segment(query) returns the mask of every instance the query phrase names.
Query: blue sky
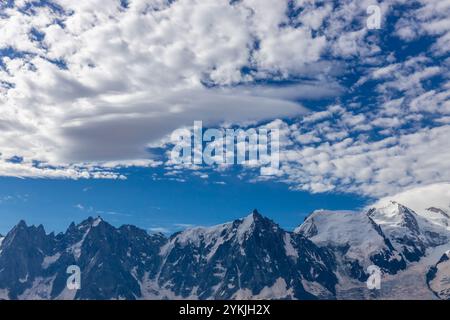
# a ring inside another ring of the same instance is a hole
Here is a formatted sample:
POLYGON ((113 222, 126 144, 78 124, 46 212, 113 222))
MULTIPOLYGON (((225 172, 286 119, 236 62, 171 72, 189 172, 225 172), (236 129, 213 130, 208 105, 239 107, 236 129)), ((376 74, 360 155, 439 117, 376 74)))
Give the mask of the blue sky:
POLYGON ((318 208, 341 209, 357 208, 365 205, 365 199, 347 195, 328 195, 320 194, 312 195, 308 192, 288 191, 285 185, 269 183, 250 184, 231 177, 219 181, 226 181, 226 185, 216 184, 212 182, 196 177, 184 183, 173 181, 152 181, 149 170, 138 169, 128 175, 128 180, 51 180, 45 179, 27 180, 12 178, 1 178, 0 183, 0 213, 2 217, 0 228, 0 233, 5 233, 21 219, 33 224, 43 224, 48 231, 64 231, 71 221, 79 222, 89 216, 101 216, 113 225, 134 224, 151 231, 171 232, 178 231, 192 225, 213 225, 240 218, 248 214, 255 208, 265 215, 273 219, 285 228, 292 229, 299 225, 307 214, 318 208))
POLYGON ((184 183, 165 180, 152 182, 150 170, 137 169, 127 174, 128 180, 63 180, 2 178, 0 182, 0 212, 1 216, 0 233, 4 234, 21 219, 33 224, 43 224, 48 231, 64 231, 72 221, 79 222, 89 216, 101 216, 113 225, 134 224, 151 231, 174 232, 191 225, 213 225, 240 218, 248 214, 255 208, 287 229, 293 229, 301 223, 306 215, 318 208, 339 209, 350 209, 364 206, 367 200, 360 197, 340 195, 311 194, 307 192, 289 191, 284 184, 262 183, 254 184, 239 180, 231 176, 219 181, 226 181, 226 185, 214 184, 214 177, 209 181, 196 177, 184 183))
POLYGON ((290 230, 299 224, 308 213, 319 208, 358 210, 381 199, 409 198, 404 193, 417 194, 417 189, 433 190, 434 199, 446 206, 450 177, 450 28, 450 0, 323 1, 319 0, 244 0, 240 1, 160 0, 39 0, 13 0, 0 3, 0 201, 0 233, 4 233, 21 219, 45 225, 48 230, 63 231, 71 221, 79 221, 90 215, 100 215, 113 224, 132 223, 147 229, 171 232, 193 225, 210 225, 242 217, 255 208, 290 230), (280 132, 280 167, 269 176, 263 175, 260 167, 178 165, 169 158, 173 145, 170 136, 175 129, 191 127, 195 121, 202 121, 206 128, 277 128, 280 132), (380 28, 373 29, 367 22, 375 16, 366 9, 374 5, 379 9, 380 28))

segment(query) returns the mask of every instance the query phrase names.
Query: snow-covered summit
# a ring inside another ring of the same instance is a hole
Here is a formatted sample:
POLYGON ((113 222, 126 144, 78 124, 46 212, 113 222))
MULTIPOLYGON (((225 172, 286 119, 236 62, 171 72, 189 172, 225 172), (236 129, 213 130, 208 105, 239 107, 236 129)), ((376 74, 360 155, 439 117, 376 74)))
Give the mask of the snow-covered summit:
POLYGON ((373 209, 368 212, 368 214, 376 223, 382 227, 395 229, 402 228, 406 228, 410 231, 416 233, 420 233, 418 222, 417 220, 419 217, 414 211, 406 207, 401 204, 394 201, 391 201, 387 206, 377 209, 373 209))
POLYGON ((404 239, 408 238, 416 244, 422 242, 425 247, 439 245, 447 241, 450 236, 447 225, 450 220, 445 216, 445 212, 437 209, 433 208, 421 213, 415 211, 395 201, 391 201, 390 204, 384 207, 370 210, 368 214, 381 228, 385 233, 393 239, 404 239))
POLYGON ((385 239, 368 215, 363 212, 349 211, 335 211, 319 210, 314 212, 305 220, 303 224, 296 229, 295 232, 303 235, 315 243, 321 246, 326 246, 347 248, 345 254, 348 259, 352 259, 360 261, 364 265, 371 265, 370 257, 388 248, 385 239))
POLYGON ((371 296, 365 285, 369 266, 376 265, 383 271, 385 287, 400 292, 406 282, 421 288, 412 296, 425 298, 434 295, 449 299, 446 281, 448 277, 450 241, 448 226, 448 212, 438 207, 430 207, 422 212, 416 212, 397 202, 391 202, 365 212, 316 210, 293 232, 284 230, 271 220, 254 211, 244 218, 215 226, 191 228, 175 234, 168 238, 159 234, 149 234, 144 230, 128 225, 116 228, 99 218, 89 218, 78 224, 72 223, 65 233, 47 235, 42 226, 27 226, 23 220, 8 233, 0 245, 0 287, 8 289, 8 298, 57 299, 61 298, 90 299, 146 298, 159 299, 173 298, 208 299, 232 299, 241 297, 278 299, 343 298, 362 298, 371 296), (75 263, 81 267, 89 284, 75 295, 67 296, 61 283, 65 284, 67 264, 75 263))
POLYGON ((172 242, 176 242, 181 245, 192 244, 198 245, 202 242, 206 244, 210 243, 218 238, 228 238, 236 237, 241 244, 254 230, 257 225, 270 220, 262 216, 257 210, 253 210, 249 215, 241 219, 226 223, 208 227, 204 227, 202 226, 189 228, 174 235, 171 240, 172 242))

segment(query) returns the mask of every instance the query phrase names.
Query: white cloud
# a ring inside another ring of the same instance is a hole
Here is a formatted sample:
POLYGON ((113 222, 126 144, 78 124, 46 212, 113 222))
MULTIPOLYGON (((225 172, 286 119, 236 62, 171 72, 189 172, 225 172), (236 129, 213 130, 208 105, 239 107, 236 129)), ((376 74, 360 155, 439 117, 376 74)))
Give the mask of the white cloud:
POLYGON ((375 207, 382 207, 387 205, 391 201, 395 201, 404 205, 418 212, 423 212, 430 207, 434 207, 446 210, 450 209, 450 183, 440 183, 438 184, 432 184, 414 188, 382 198, 373 205, 375 207))
POLYGON ((450 23, 448 18, 450 14, 450 1, 448 0, 431 1, 427 0, 421 0, 417 2, 418 8, 407 14, 397 22, 396 29, 396 34, 402 39, 410 41, 426 35, 438 36, 433 48, 432 54, 436 55, 447 54, 450 49, 450 23))
POLYGON ((88 170, 73 174, 64 174, 64 168, 74 164, 94 162, 141 162, 150 156, 146 150, 147 146, 158 142, 178 127, 189 125, 195 120, 203 120, 206 125, 256 122, 281 117, 292 117, 306 112, 296 100, 338 95, 343 90, 334 82, 317 77, 303 84, 284 87, 252 84, 255 79, 263 79, 274 74, 287 77, 302 74, 312 78, 318 75, 313 63, 321 63, 320 56, 326 42, 323 36, 312 36, 309 28, 281 28, 279 24, 287 21, 285 1, 245 1, 231 5, 227 0, 130 1, 127 9, 121 7, 119 1, 78 1, 54 0, 63 10, 54 10, 45 6, 33 7, 33 13, 18 10, 25 2, 16 2, 16 7, 5 9, 1 22, 0 48, 12 48, 14 55, 1 58, 5 67, 0 70, 0 103, 4 106, 0 120, 0 127, 4 131, 0 141, 0 146, 4 159, 14 156, 22 156, 26 162, 12 166, 6 163, 0 166, 0 175, 45 176, 91 176, 88 170), (28 165, 33 159, 49 164, 45 170, 28 165), (240 71, 244 66, 256 71, 247 74, 240 71), (43 36, 42 42, 31 35, 36 31, 43 36), (53 171, 52 166, 60 166, 61 172, 53 171), (232 84, 245 84, 234 88, 226 87, 232 84), (258 40, 260 49, 253 49, 258 40), (216 87, 206 87, 204 82, 216 87), (318 86, 321 90, 310 90, 318 86))
POLYGON ((349 192, 374 197, 383 197, 391 194, 395 194, 407 189, 439 182, 450 181, 450 165, 447 160, 450 156, 450 143, 447 137, 450 135, 450 126, 443 126, 430 129, 423 129, 413 133, 389 137, 376 141, 367 141, 363 137, 359 139, 342 137, 334 143, 329 140, 314 145, 308 144, 298 144, 297 126, 293 124, 290 136, 294 143, 283 150, 280 155, 281 161, 281 176, 271 178, 287 183, 294 189, 310 191, 316 193, 331 191, 340 192, 349 192))
MULTIPOLYGON (((126 9, 116 0, 55 0, 61 10, 35 5, 32 13, 18 9, 30 1, 22 0, 15 7, 4 9, 0 18, 0 49, 5 52, 0 64, 0 130, 0 175, 27 177, 77 178, 125 178, 115 172, 117 168, 130 166, 155 167, 163 162, 152 160, 147 148, 164 145, 170 132, 177 128, 189 126, 196 120, 202 120, 205 126, 246 125, 267 122, 282 128, 282 170, 270 178, 284 181, 294 188, 315 192, 342 191, 380 197, 409 188, 450 180, 448 135, 449 93, 449 62, 435 59, 449 50, 449 19, 450 1, 422 1, 420 6, 405 13, 396 25, 396 35, 409 42, 426 35, 433 40, 432 52, 423 52, 400 62, 396 54, 379 45, 383 38, 365 28, 366 9, 373 1, 342 0, 336 3, 308 0, 285 1, 273 0, 194 0, 131 0, 126 9), (309 114, 300 101, 333 99, 345 93, 357 95, 366 84, 374 84, 373 95, 365 93, 366 102, 355 96, 353 101, 342 103, 337 99, 328 107, 309 114), (349 72, 363 75, 351 89, 343 87, 349 72), (432 116, 434 127, 420 121, 432 116), (15 156, 22 157, 22 161, 8 161, 15 156), (443 84, 432 85, 438 78, 443 84)), ((384 24, 389 10, 405 0, 379 1, 384 24)), ((169 178, 186 181, 179 175, 183 168, 171 167, 169 178)))

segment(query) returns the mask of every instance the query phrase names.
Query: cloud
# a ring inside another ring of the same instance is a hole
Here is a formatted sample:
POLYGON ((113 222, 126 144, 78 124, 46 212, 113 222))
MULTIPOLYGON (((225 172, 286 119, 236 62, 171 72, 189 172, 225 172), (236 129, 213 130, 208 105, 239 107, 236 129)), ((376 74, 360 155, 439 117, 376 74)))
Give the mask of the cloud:
MULTIPOLYGON (((289 132, 283 135, 289 140, 284 144, 288 147, 281 150, 280 155, 281 166, 279 175, 270 179, 283 182, 290 185, 292 189, 309 191, 314 193, 331 192, 342 192, 358 194, 376 198, 398 193, 403 190, 440 182, 450 181, 450 166, 447 160, 450 156, 450 144, 447 138, 450 134, 450 126, 442 126, 431 129, 425 128, 412 133, 392 136, 379 140, 371 141, 364 135, 349 137, 342 136, 334 141, 327 139, 322 141, 320 128, 315 127, 310 135, 318 140, 304 139, 305 135, 298 135, 298 124, 288 126, 289 132)), ((267 180, 267 177, 260 177, 255 180, 267 180)), ((332 127, 328 123, 326 128, 332 127)), ((330 135, 330 132, 324 134, 330 135)))
MULTIPOLYGON (((76 1, 56 0, 28 5, 28 1, 16 1, 14 6, 5 8, 0 19, 1 34, 0 102, 3 106, 0 125, 4 133, 0 139, 1 152, 5 157, 22 156, 25 162, 14 166, 0 164, 0 175, 64 177, 95 177, 86 164, 95 162, 99 171, 103 163, 144 161, 150 157, 147 148, 149 144, 156 144, 174 129, 192 124, 193 120, 203 120, 206 125, 217 126, 224 122, 237 124, 298 116, 306 112, 298 100, 334 97, 342 93, 343 88, 326 74, 332 74, 333 65, 320 59, 327 42, 323 35, 312 35, 311 28, 298 26, 280 27, 289 22, 287 2, 259 1, 244 1, 233 4, 226 0, 210 1, 185 0, 171 1, 129 1, 126 7, 118 1, 76 1), (260 81, 289 78, 293 76, 308 77, 302 83, 283 85, 256 83, 260 81), (31 165, 33 161, 49 164, 44 168, 31 165), (63 172, 75 165, 77 169, 70 174, 63 172)), ((308 19, 317 29, 329 9, 308 19)), ((106 177, 110 174, 104 167, 106 177)))
POLYGON ((409 41, 415 40, 420 37, 428 35, 436 36, 437 38, 433 46, 433 55, 439 55, 446 54, 450 49, 450 24, 448 20, 448 17, 450 13, 450 1, 446 0, 436 1, 419 0, 421 1, 417 1, 418 9, 411 11, 398 21, 396 25, 396 33, 401 39, 409 41))
MULTIPOLYGON (((281 172, 269 178, 286 183, 295 189, 317 192, 351 192, 374 197, 381 197, 412 188, 450 180, 448 134, 450 61, 444 57, 449 45, 449 1, 418 1, 416 6, 409 6, 402 0, 379 1, 383 19, 381 31, 366 30, 367 8, 373 1, 346 0, 326 3, 312 0, 281 1, 271 0, 214 1, 196 0, 129 0, 126 5, 116 0, 61 0, 33 2, 22 0, 2 7, 0 45, 0 131, 0 176, 67 178, 126 178, 118 169, 126 167, 154 167, 168 164, 148 151, 154 147, 165 147, 168 135, 175 129, 192 125, 195 120, 202 120, 205 126, 279 126, 282 132, 281 172), (416 45, 412 55, 406 57, 403 51, 410 44, 425 38, 428 45, 416 45), (398 46, 386 41, 386 33, 393 28, 398 46)), ((183 168, 168 166, 168 179, 184 182, 183 168)), ((254 179, 255 166, 243 168, 254 179)))
POLYGON ((382 198, 373 205, 375 207, 382 207, 387 205, 391 201, 396 201, 418 212, 423 212, 430 207, 434 207, 446 210, 450 209, 450 183, 441 183, 435 184, 427 185, 410 189, 382 198))

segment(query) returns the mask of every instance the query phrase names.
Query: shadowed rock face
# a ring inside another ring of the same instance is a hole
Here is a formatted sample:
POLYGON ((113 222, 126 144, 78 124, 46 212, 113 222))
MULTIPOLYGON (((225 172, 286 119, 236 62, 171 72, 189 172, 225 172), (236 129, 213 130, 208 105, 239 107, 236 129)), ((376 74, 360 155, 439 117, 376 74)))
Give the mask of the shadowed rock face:
POLYGON ((77 225, 71 224, 65 233, 47 235, 42 227, 28 226, 21 221, 6 237, 1 247, 0 262, 0 289, 7 289, 10 299, 31 298, 54 299, 62 298, 91 299, 177 298, 220 299, 247 298, 259 295, 269 298, 314 299, 322 296, 332 298, 337 280, 333 272, 333 255, 325 249, 321 249, 305 237, 285 231, 273 222, 255 211, 246 218, 215 227, 190 229, 167 238, 161 234, 150 234, 133 226, 114 227, 99 218, 90 218, 77 225), (67 266, 76 265, 81 269, 81 289, 71 293, 66 290, 67 266), (305 282, 313 283, 320 291, 310 292, 304 286, 305 282))
POLYGON ((43 226, 35 227, 28 227, 24 221, 20 221, 6 236, 2 241, 1 247, 0 270, 0 279, 1 287, 6 288, 10 288, 9 293, 12 298, 17 298, 17 295, 22 292, 33 279, 40 275, 41 266, 44 256, 51 253, 55 245, 55 239, 53 234, 46 235, 43 226))
POLYGON ((5 238, 1 246, 0 265, 0 288, 8 289, 10 298, 17 299, 35 284, 36 279, 51 279, 48 288, 42 288, 42 295, 35 298, 57 298, 65 289, 68 276, 66 272, 68 265, 78 265, 82 271, 81 288, 74 297, 81 299, 100 299, 123 298, 132 299, 140 296, 140 287, 136 277, 147 272, 155 274, 160 262, 159 249, 166 240, 162 235, 149 235, 144 231, 132 226, 123 226, 117 229, 100 219, 90 218, 77 226, 72 224, 65 233, 46 235, 42 227, 27 226, 24 222, 20 222, 5 238))
MULTIPOLYGON (((175 234, 168 238, 161 234, 152 234, 130 225, 116 228, 99 218, 90 218, 77 225, 72 223, 64 234, 46 234, 43 227, 27 226, 23 220, 4 237, 0 237, 0 298, 19 299, 165 299, 178 298, 201 299, 240 299, 254 298, 277 299, 326 299, 345 298, 347 288, 353 299, 358 291, 346 286, 356 283, 363 287, 368 276, 367 267, 374 264, 390 275, 402 274, 413 262, 422 261, 427 251, 448 242, 448 231, 435 227, 411 210, 397 203, 386 209, 372 210, 366 213, 317 211, 311 214, 295 232, 287 232, 255 210, 247 217, 214 227, 189 229, 175 234), (75 291, 67 289, 67 266, 77 265, 81 271, 81 288, 75 291)), ((429 290, 441 298, 448 298, 444 285, 448 270, 445 259, 435 261, 428 274, 418 275, 426 280, 429 290)))
POLYGON ((427 283, 430 289, 438 298, 446 300, 450 300, 450 250, 444 254, 442 256, 436 264, 430 268, 426 276, 427 278, 427 283))
POLYGON ((163 250, 164 260, 158 280, 160 286, 173 291, 177 296, 190 297, 196 295, 200 298, 228 299, 251 296, 257 296, 266 289, 273 287, 277 282, 281 285, 279 298, 315 299, 315 295, 305 290, 302 281, 315 282, 325 290, 331 296, 337 281, 333 273, 333 262, 331 256, 325 249, 321 249, 305 238, 299 235, 294 235, 283 230, 271 220, 265 218, 255 211, 244 219, 239 220, 213 228, 197 228, 173 236, 163 250))

